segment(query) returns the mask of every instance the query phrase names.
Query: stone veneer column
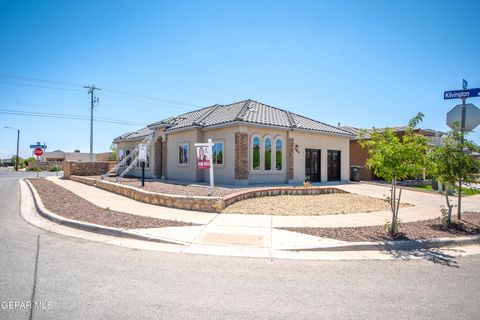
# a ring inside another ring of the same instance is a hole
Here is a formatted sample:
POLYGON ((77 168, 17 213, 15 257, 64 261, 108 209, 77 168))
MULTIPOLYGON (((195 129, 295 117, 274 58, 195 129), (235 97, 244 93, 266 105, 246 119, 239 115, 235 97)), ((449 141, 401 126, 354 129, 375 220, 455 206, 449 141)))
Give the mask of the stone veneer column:
POLYGON ((235 135, 235 181, 242 180, 248 182, 248 171, 249 166, 248 161, 248 133, 236 132, 235 135))
POLYGON ((287 154, 288 158, 287 161, 288 165, 287 172, 287 180, 293 180, 294 176, 294 139, 292 138, 288 138, 287 145, 287 154))
POLYGON ((161 142, 162 148, 161 156, 162 160, 162 178, 165 177, 167 177, 167 138, 165 135, 165 139, 164 137, 161 142))

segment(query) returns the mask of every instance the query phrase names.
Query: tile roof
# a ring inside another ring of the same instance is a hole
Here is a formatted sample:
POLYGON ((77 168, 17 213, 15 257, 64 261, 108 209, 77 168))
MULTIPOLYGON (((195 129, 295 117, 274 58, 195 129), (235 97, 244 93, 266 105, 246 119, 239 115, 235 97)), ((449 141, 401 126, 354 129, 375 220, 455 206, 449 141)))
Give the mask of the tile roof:
POLYGON ((134 140, 145 137, 146 136, 150 134, 153 130, 147 127, 146 127, 137 131, 131 132, 126 133, 118 137, 117 137, 113 140, 114 142, 124 140, 134 140))
POLYGON ((252 100, 246 100, 225 105, 215 105, 194 111, 186 113, 176 117, 172 117, 158 122, 153 123, 148 127, 153 127, 163 125, 166 127, 166 131, 171 131, 189 126, 208 127, 233 122, 241 122, 252 123, 276 126, 288 128, 296 128, 315 131, 351 136, 351 132, 296 114, 252 100))
MULTIPOLYGON (((349 126, 340 126, 340 128, 346 131, 348 131, 354 134, 358 140, 360 138, 360 134, 362 131, 366 131, 365 132, 364 138, 369 138, 374 129, 373 128, 367 129, 358 128, 349 126)), ((432 129, 428 129, 416 128, 414 131, 426 136, 440 136, 445 134, 444 132, 438 131, 432 129)), ((381 132, 385 130, 386 128, 390 128, 394 130, 394 132, 399 133, 405 132, 407 130, 408 126, 394 126, 392 127, 376 128, 377 131, 381 132)))

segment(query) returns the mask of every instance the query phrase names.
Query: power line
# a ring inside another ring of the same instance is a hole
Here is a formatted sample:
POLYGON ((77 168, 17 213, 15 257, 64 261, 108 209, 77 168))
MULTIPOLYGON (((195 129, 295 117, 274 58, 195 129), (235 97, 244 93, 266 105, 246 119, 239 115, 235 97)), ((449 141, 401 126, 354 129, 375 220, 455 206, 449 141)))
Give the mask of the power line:
POLYGON ((40 88, 52 89, 64 91, 80 92, 84 92, 82 90, 76 89, 62 88, 58 87, 46 86, 37 85, 20 83, 5 81, 0 81, 0 84, 14 85, 19 86, 33 87, 40 88))
POLYGON ((0 74, 0 77, 7 78, 11 78, 21 80, 36 82, 48 83, 55 84, 63 85, 67 86, 82 87, 82 86, 83 85, 74 83, 62 81, 50 80, 38 78, 28 77, 24 76, 12 75, 4 74, 0 74))
MULTIPOLYGON (((184 102, 159 98, 125 91, 115 89, 107 88, 102 88, 106 91, 128 96, 144 99, 155 101, 192 107, 200 107, 200 105, 193 104, 184 102)), ((55 80, 51 80, 39 78, 30 77, 4 74, 0 74, 0 77, 41 83, 54 84, 68 86, 77 87, 81 88, 83 85, 75 83, 55 80)), ((4 81, 0 81, 0 83, 24 86, 37 87, 43 88, 56 89, 68 91, 80 91, 82 90, 67 89, 55 87, 37 86, 25 84, 4 81)), ((137 100, 137 102, 148 103, 148 102, 137 100)), ((160 106, 169 107, 165 105, 155 104, 160 106)))
POLYGON ((108 91, 129 96, 145 99, 149 100, 165 102, 168 103, 181 105, 193 107, 201 107, 198 105, 188 103, 171 100, 164 99, 153 97, 148 96, 124 91, 111 89, 107 88, 104 88, 105 91, 108 91))
POLYGON ((8 104, 24 106, 31 106, 40 107, 51 108, 70 109, 77 109, 81 107, 77 106, 67 106, 55 105, 45 104, 31 103, 13 102, 0 101, 0 104, 8 104))
POLYGON ((186 110, 190 111, 191 109, 192 108, 188 108, 179 106, 171 106, 159 103, 151 102, 147 101, 143 101, 138 99, 123 97, 115 95, 110 94, 106 94, 102 92, 103 93, 100 93, 101 96, 105 96, 114 98, 122 100, 137 102, 144 103, 142 104, 147 104, 157 106, 174 109, 179 109, 186 110))
MULTIPOLYGON (((90 121, 90 117, 81 115, 67 114, 44 113, 36 112, 29 112, 17 110, 0 109, 0 114, 8 114, 15 115, 36 117, 53 118, 65 119, 74 120, 85 120, 90 121)), ((136 126, 145 126, 144 123, 133 122, 107 118, 94 118, 93 121, 100 122, 116 124, 136 126)))

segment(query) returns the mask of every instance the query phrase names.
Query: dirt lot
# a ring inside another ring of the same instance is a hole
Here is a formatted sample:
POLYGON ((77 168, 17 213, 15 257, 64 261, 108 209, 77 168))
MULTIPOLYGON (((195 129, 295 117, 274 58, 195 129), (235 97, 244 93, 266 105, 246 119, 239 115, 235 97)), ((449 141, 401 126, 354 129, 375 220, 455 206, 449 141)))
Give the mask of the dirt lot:
POLYGON ((398 240, 413 240, 437 238, 467 236, 480 234, 480 213, 476 212, 466 212, 462 214, 462 221, 454 219, 453 224, 449 227, 441 223, 439 219, 434 219, 430 220, 406 223, 400 228, 400 232, 396 237, 392 237, 386 230, 384 226, 355 227, 343 228, 284 228, 282 229, 322 237, 346 241, 375 241, 398 240))
MULTIPOLYGON (((313 195, 278 196, 255 198, 245 200, 237 202, 225 208, 222 212, 227 213, 256 214, 281 215, 317 215, 340 214, 358 213, 384 211, 390 210, 389 204, 381 199, 356 194, 342 193, 334 193, 336 194, 313 195)), ((403 204, 400 206, 405 206, 409 204, 403 204)))
POLYGON ((195 224, 193 224, 170 220, 165 220, 148 217, 139 216, 111 210, 99 207, 50 181, 41 178, 39 179, 29 179, 37 191, 45 207, 50 211, 63 217, 106 226, 129 229, 136 228, 170 227, 177 226, 190 226, 195 224))

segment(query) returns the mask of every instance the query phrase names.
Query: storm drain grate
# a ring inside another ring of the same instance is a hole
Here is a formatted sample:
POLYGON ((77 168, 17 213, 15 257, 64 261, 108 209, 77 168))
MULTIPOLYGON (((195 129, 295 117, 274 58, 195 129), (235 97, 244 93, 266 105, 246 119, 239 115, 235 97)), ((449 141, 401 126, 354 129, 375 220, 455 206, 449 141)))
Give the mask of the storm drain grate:
POLYGON ((201 241, 206 243, 225 244, 234 244, 245 245, 258 246, 264 244, 264 236, 260 235, 242 234, 236 234, 214 233, 207 233, 201 241))

